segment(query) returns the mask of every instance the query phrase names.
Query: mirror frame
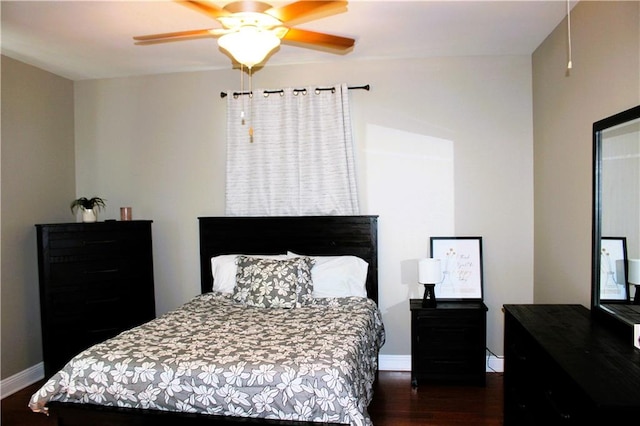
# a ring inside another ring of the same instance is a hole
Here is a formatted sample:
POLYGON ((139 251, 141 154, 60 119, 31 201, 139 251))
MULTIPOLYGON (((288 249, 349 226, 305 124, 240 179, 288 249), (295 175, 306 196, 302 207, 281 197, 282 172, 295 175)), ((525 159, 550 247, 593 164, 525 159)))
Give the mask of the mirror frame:
POLYGON ((592 260, 591 312, 594 319, 606 323, 624 335, 633 335, 633 323, 640 323, 640 312, 636 313, 630 312, 626 305, 612 305, 603 306, 600 302, 600 258, 602 227, 602 133, 608 129, 640 118, 640 105, 634 107, 593 123, 593 187, 592 260))

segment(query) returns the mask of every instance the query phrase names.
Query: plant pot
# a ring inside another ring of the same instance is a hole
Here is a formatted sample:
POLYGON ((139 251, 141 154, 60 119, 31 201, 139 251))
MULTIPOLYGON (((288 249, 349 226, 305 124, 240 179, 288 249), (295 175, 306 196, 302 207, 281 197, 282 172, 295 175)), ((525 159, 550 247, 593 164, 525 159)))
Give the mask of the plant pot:
POLYGON ((97 220, 97 211, 94 209, 86 209, 82 208, 82 221, 86 223, 96 222, 97 220))

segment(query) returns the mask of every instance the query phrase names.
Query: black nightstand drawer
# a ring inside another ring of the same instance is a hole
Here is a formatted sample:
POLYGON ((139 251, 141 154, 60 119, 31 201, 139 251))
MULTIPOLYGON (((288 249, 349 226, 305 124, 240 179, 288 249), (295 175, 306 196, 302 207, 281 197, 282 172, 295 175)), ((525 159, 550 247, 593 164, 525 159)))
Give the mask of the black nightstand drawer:
POLYGON ((418 359, 421 365, 419 369, 421 373, 428 375, 439 375, 446 379, 447 376, 466 375, 477 373, 476 369, 477 366, 473 358, 463 357, 461 359, 441 358, 426 358, 418 359))
POLYGON ((481 340, 482 332, 475 324, 473 327, 466 328, 460 327, 453 328, 441 327, 418 326, 416 340, 418 345, 417 352, 418 356, 423 359, 444 356, 452 358, 467 358, 472 357, 478 352, 474 350, 480 347, 484 354, 485 342, 481 340))
POLYGON ((417 386, 420 381, 428 381, 485 384, 486 315, 487 307, 481 302, 439 302, 435 308, 422 308, 422 300, 412 299, 410 303, 412 318, 412 385, 417 386))

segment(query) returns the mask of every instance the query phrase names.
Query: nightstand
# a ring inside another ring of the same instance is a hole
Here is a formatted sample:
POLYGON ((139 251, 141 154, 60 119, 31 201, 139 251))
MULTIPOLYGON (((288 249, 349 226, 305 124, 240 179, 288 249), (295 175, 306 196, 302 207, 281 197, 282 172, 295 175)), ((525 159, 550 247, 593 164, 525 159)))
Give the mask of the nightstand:
POLYGON ((411 347, 412 363, 412 386, 416 387, 419 383, 430 382, 444 382, 460 384, 472 384, 485 386, 486 362, 486 318, 487 306, 482 302, 452 302, 438 301, 437 306, 433 308, 422 307, 422 299, 410 299, 412 343, 411 347))

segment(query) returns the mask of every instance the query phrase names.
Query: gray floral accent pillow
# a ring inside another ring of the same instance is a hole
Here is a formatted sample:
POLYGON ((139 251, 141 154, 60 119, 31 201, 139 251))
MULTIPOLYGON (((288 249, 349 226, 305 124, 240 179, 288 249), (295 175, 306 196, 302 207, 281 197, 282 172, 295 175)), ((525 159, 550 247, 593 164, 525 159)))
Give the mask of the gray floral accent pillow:
POLYGON ((311 268, 314 262, 311 258, 303 257, 283 260, 255 258, 248 256, 238 256, 236 261, 237 265, 236 284, 232 298, 237 302, 250 306, 266 308, 294 308, 310 302, 312 296, 313 287, 311 277, 311 268))

